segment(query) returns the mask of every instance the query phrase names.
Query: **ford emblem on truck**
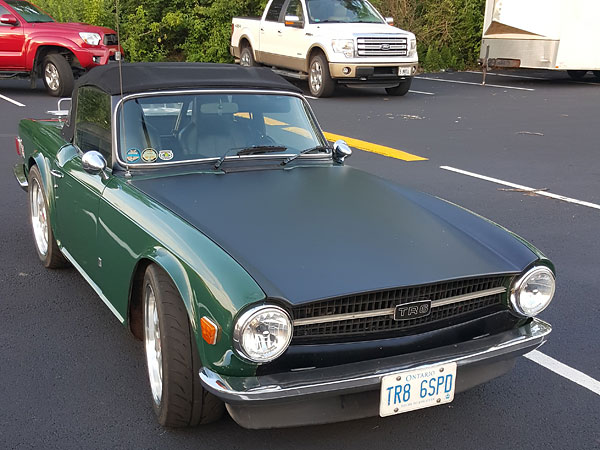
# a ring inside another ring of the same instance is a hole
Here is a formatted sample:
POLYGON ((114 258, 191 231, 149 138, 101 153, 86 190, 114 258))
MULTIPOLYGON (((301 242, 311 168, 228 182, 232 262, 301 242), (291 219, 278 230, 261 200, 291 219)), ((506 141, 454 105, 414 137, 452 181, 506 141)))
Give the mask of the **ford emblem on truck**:
POLYGON ((416 319, 430 315, 431 307, 431 300, 423 300, 397 305, 394 314, 394 320, 399 321, 416 319))
POLYGON ((390 48, 390 44, 381 44, 381 50, 389 50, 390 48))

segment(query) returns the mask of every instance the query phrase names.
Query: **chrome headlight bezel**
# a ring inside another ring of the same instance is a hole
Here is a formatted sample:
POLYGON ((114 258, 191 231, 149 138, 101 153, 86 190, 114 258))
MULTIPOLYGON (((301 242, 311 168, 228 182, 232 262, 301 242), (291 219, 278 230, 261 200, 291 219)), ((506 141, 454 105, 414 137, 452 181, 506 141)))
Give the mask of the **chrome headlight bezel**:
POLYGON ((262 364, 270 362, 282 355, 287 349, 291 342, 293 334, 293 325, 291 317, 286 310, 276 305, 270 304, 265 304, 250 308, 241 314, 237 319, 234 326, 233 335, 233 345, 238 355, 244 359, 256 364, 262 364), (288 332, 281 344, 275 352, 271 352, 263 356, 253 353, 244 347, 244 333, 250 324, 260 316, 266 314, 275 314, 285 321, 287 325, 288 332))
POLYGON ((514 312, 523 317, 535 317, 548 307, 552 300, 555 292, 555 277, 554 273, 549 267, 540 265, 533 267, 515 281, 512 286, 510 292, 510 304, 514 312), (547 296, 548 297, 535 308, 530 308, 523 305, 521 298, 524 289, 528 283, 534 281, 534 278, 541 275, 548 275, 551 281, 550 292, 547 296))

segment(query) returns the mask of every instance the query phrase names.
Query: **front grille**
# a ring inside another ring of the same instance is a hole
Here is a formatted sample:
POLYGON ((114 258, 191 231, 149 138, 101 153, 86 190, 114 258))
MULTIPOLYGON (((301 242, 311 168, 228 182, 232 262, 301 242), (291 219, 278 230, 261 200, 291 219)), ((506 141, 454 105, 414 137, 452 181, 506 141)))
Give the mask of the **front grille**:
POLYGON ((507 281, 506 277, 494 276, 452 281, 380 291, 319 301, 304 305, 294 307, 292 311, 293 319, 300 322, 294 324, 294 343, 349 341, 415 334, 432 329, 445 327, 464 319, 483 316, 502 308, 503 291, 507 281), (414 302, 419 300, 429 300, 433 302, 430 314, 424 317, 408 320, 398 321, 394 320, 393 314, 385 313, 397 305, 414 302), (302 323, 338 315, 363 313, 374 312, 368 317, 360 317, 341 320, 324 321, 320 323, 302 323), (443 304, 442 300, 453 298, 450 303, 443 304), (375 315, 379 310, 383 311, 381 315, 375 315), (437 300, 440 306, 434 305, 437 300), (476 294, 482 292, 481 297, 476 294))
POLYGON ((358 56, 406 56, 408 52, 407 41, 407 37, 397 36, 382 36, 380 37, 374 36, 357 37, 357 52, 358 56))
POLYGON ((105 34, 104 37, 103 43, 107 46, 113 46, 118 45, 118 39, 116 34, 105 34))

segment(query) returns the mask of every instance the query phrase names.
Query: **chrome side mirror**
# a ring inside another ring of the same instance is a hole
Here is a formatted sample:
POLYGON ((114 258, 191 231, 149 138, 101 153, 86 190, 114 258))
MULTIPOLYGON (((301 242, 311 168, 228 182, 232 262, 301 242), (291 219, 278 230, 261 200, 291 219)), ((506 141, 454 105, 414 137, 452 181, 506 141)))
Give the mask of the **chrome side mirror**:
POLYGON ((339 163, 343 163, 346 158, 352 155, 352 151, 345 141, 341 140, 337 140, 333 146, 333 159, 339 163))
POLYGON ((386 24, 390 25, 391 26, 395 25, 394 24, 394 18, 392 17, 386 17, 385 20, 386 24))
POLYGON ((294 15, 286 15, 284 19, 285 26, 297 27, 300 28, 304 27, 304 21, 299 18, 298 16, 294 15))
POLYGON ((91 150, 85 153, 84 153, 81 159, 83 169, 87 172, 91 174, 100 174, 104 179, 108 178, 104 171, 107 167, 107 163, 103 155, 97 151, 91 150))

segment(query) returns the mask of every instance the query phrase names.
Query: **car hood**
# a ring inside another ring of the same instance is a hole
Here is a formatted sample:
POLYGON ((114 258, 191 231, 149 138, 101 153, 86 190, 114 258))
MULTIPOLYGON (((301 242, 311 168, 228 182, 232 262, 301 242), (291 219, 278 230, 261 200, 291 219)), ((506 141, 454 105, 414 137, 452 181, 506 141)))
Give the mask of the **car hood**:
POLYGON ((432 196, 407 189, 359 170, 344 166, 298 167, 291 170, 242 171, 218 175, 197 173, 146 179, 132 179, 131 183, 144 193, 196 227, 225 250, 247 270, 269 297, 279 297, 295 304, 355 293, 483 275, 520 272, 538 258, 530 249, 504 229, 468 211, 432 196))
MULTIPOLYGON (((73 33, 79 39, 78 32, 84 32, 97 33, 102 36, 106 34, 116 34, 115 31, 108 28, 81 23, 72 23, 50 22, 43 23, 34 23, 30 24, 38 33, 43 32, 58 32, 62 33, 69 32, 73 33)), ((60 36, 70 37, 63 34, 60 36)))
POLYGON ((321 30, 326 31, 328 36, 333 36, 343 38, 347 37, 350 38, 358 34, 401 34, 405 35, 412 34, 407 31, 386 24, 376 23, 325 23, 321 24, 316 24, 321 30))

